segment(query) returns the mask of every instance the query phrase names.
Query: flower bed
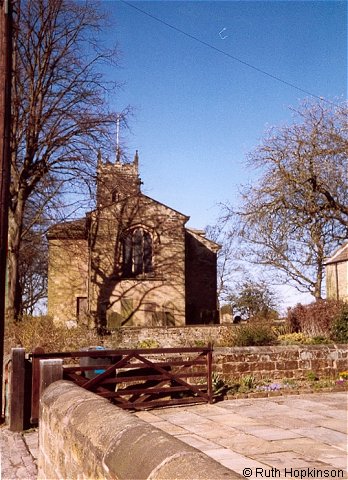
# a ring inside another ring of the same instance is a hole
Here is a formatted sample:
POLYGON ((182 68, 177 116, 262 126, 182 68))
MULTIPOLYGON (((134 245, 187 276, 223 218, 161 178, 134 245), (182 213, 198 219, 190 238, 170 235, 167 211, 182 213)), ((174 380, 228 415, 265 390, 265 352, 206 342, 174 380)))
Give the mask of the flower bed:
POLYGON ((348 391, 348 371, 340 372, 338 379, 328 378, 320 378, 312 372, 308 372, 307 379, 303 380, 285 379, 279 382, 275 382, 264 380, 257 380, 251 375, 246 375, 239 380, 234 382, 225 383, 218 375, 214 375, 213 380, 213 385, 215 392, 216 399, 252 398, 271 397, 285 395, 296 395, 306 393, 329 392, 348 391))

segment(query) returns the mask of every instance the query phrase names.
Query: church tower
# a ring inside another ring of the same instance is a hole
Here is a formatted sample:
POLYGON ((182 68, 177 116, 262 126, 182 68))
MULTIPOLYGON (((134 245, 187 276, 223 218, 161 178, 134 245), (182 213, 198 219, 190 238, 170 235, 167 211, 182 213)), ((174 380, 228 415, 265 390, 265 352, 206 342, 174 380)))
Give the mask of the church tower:
POLYGON ((136 151, 133 162, 131 163, 122 163, 118 157, 115 163, 103 162, 100 153, 98 154, 97 175, 97 208, 102 208, 127 198, 127 197, 139 195, 141 191, 140 187, 142 182, 139 176, 139 162, 138 151, 136 151))

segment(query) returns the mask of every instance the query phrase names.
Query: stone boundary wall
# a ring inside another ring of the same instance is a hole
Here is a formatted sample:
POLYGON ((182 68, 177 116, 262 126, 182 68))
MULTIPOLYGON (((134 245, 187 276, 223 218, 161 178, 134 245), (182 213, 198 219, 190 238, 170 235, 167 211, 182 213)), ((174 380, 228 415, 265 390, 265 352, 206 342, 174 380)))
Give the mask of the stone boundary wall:
MULTIPOLYGON (((247 347, 214 347, 213 358, 213 371, 222 375, 225 380, 236 379, 251 374, 257 379, 268 378, 275 380, 280 380, 286 378, 305 379, 309 371, 316 373, 320 377, 335 377, 339 372, 347 369, 348 361, 348 344, 331 344, 329 345, 303 345, 247 347)), ((232 329, 237 327, 232 324, 221 325, 191 326, 167 328, 160 327, 146 328, 139 328, 125 327, 118 332, 120 348, 132 348, 139 343, 154 340, 158 346, 172 348, 184 346, 205 346, 211 342, 216 344, 229 337, 232 329)))
POLYGON ((274 380, 281 380, 285 378, 306 379, 309 371, 315 373, 320 377, 337 377, 338 373, 347 369, 348 361, 348 345, 317 345, 315 346, 307 345, 305 346, 278 346, 244 347, 214 348, 213 357, 213 371, 221 375, 225 381, 236 379, 252 374, 257 379, 261 379, 268 378, 274 380))
POLYGON ((50 385, 42 395, 40 409, 39 450, 38 478, 52 480, 65 478, 70 480, 87 478, 112 480, 147 479, 151 480, 198 479, 242 479, 240 475, 224 467, 199 451, 114 405, 102 398, 67 381, 59 381, 50 385))
POLYGON ((178 327, 123 327, 112 333, 112 338, 116 340, 120 348, 134 348, 141 342, 149 340, 155 341, 159 347, 172 348, 190 346, 205 346, 211 342, 221 342, 224 337, 228 336, 232 329, 236 326, 232 324, 224 325, 193 325, 178 327))

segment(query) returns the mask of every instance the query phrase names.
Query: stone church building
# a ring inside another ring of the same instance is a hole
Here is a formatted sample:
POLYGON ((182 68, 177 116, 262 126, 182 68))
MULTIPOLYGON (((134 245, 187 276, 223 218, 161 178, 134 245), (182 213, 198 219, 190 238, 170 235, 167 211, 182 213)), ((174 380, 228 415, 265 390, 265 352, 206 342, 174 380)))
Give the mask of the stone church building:
POLYGON ((138 153, 132 163, 123 163, 118 160, 113 164, 98 158, 96 209, 86 214, 85 218, 55 225, 49 231, 48 312, 56 322, 65 323, 72 320, 94 326, 111 329, 123 326, 181 326, 187 324, 218 323, 216 271, 218 245, 205 237, 204 232, 185 227, 189 217, 141 193, 141 182, 138 171, 138 153))

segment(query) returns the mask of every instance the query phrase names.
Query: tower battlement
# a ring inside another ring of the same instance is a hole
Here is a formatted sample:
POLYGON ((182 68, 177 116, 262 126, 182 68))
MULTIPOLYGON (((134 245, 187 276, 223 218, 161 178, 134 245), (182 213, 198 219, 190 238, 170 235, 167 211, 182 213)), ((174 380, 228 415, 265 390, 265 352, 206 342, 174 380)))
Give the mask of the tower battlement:
POLYGON ((114 163, 106 162, 102 161, 101 155, 98 156, 97 175, 97 206, 98 208, 106 206, 130 196, 134 196, 141 193, 140 184, 141 186, 141 180, 139 176, 139 161, 138 152, 136 152, 132 163, 125 163, 118 160, 114 163))

